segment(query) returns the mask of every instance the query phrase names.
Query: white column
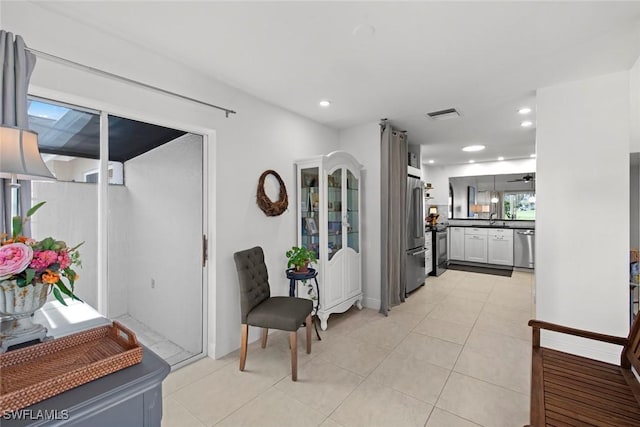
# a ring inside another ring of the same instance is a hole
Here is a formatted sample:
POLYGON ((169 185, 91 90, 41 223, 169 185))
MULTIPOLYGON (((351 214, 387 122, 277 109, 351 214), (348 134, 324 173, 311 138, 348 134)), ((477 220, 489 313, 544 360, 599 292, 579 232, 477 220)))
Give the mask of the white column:
MULTIPOLYGON (((628 333, 629 189, 629 153, 630 141, 629 72, 625 71, 540 89, 537 95, 537 126, 536 317, 542 320, 624 337, 628 333)), ((545 334, 542 338, 543 345, 615 363, 619 361, 620 347, 554 334, 545 334)))

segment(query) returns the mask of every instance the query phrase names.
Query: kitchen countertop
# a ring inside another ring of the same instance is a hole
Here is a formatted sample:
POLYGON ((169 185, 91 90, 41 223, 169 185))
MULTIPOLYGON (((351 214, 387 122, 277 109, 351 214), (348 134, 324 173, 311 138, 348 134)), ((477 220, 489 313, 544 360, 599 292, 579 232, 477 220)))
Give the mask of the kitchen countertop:
MULTIPOLYGON (((507 229, 535 229, 535 225, 531 225, 530 223, 526 224, 517 224, 509 223, 511 224, 502 225, 502 220, 492 225, 486 224, 487 223, 481 224, 447 224, 447 227, 453 227, 476 228, 489 228, 498 229, 502 228, 507 229)), ((429 225, 424 228, 428 231, 433 230, 429 225)))
POLYGON ((535 226, 527 225, 514 225, 508 224, 503 226, 501 223, 497 223, 493 225, 484 224, 472 225, 464 225, 450 224, 449 227, 456 227, 477 228, 500 228, 523 229, 535 229, 535 226))

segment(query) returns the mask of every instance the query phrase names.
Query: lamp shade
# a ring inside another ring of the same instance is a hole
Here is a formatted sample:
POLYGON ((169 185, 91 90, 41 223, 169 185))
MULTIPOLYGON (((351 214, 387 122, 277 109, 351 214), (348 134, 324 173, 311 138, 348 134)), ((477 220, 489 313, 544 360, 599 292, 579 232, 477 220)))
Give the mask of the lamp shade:
POLYGON ((38 150, 38 138, 36 133, 28 130, 4 126, 0 126, 0 178, 14 178, 26 180, 55 180, 56 178, 46 166, 38 150))

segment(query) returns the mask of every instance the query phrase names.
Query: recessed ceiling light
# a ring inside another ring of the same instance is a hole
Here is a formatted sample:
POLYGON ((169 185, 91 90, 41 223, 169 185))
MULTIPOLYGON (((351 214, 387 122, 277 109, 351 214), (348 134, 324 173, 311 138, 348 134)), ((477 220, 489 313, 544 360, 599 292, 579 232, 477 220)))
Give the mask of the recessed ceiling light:
POLYGON ((430 164, 436 163, 435 162, 435 160, 432 159, 427 162, 430 164))
POLYGON ((504 157, 500 156, 500 158, 499 156, 497 160, 499 161, 503 161, 504 159, 504 157))
POLYGON ((485 149, 485 146, 481 145, 471 145, 463 148, 462 147, 462 151, 469 152, 474 152, 481 151, 485 149))
POLYGON ((471 160, 467 161, 471 164, 476 162, 474 160, 471 160))
POLYGON ((518 110, 519 115, 520 114, 524 115, 528 114, 533 110, 529 107, 524 107, 518 110))
POLYGON ((536 158, 536 154, 534 154, 536 153, 532 154, 531 153, 530 158, 536 158))
POLYGON ((526 120, 528 121, 525 121, 521 122, 521 126, 524 127, 529 127, 533 125, 533 123, 534 122, 526 120))
POLYGON ((331 104, 331 102, 327 100, 321 100, 319 103, 320 106, 325 108, 330 106, 331 104))

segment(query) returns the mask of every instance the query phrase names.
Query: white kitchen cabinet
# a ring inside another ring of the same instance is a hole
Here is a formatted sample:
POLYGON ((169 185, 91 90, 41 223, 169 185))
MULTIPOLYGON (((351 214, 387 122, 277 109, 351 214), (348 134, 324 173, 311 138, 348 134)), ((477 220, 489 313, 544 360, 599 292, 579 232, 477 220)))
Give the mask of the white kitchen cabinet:
POLYGON ((487 229, 481 228, 466 228, 464 238, 464 260, 472 262, 487 263, 488 259, 487 234, 487 229))
POLYGON ((488 233, 488 263, 493 264, 513 266, 513 230, 509 229, 491 229, 488 233))
POLYGON ((449 260, 465 260, 465 227, 449 227, 449 260))
POLYGON ((297 176, 298 246, 303 246, 316 251, 319 289, 319 308, 317 314, 321 322, 321 328, 326 331, 329 316, 333 313, 342 313, 355 304, 358 308, 362 309, 361 238, 360 220, 361 204, 361 165, 348 153, 337 151, 325 156, 319 156, 296 162, 297 176))
POLYGON ((425 234, 425 276, 428 276, 433 270, 433 253, 432 249, 433 243, 432 238, 433 240, 433 232, 428 230, 425 234))

